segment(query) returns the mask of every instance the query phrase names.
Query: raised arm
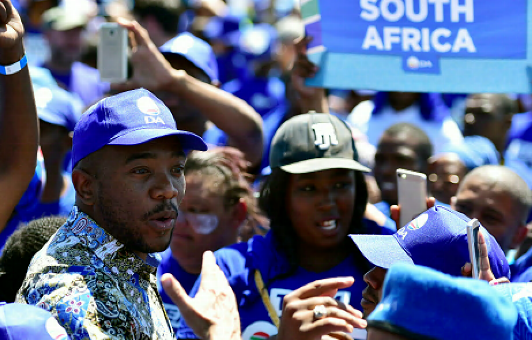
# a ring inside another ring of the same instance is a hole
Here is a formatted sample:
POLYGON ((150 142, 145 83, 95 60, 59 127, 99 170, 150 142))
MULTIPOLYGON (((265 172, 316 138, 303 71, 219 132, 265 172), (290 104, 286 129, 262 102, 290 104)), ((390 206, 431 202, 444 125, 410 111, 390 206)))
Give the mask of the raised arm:
MULTIPOLYGON (((3 230, 14 209, 30 182, 35 170, 38 144, 38 123, 36 110, 28 67, 24 66, 20 71, 10 75, 0 74, 0 225, 0 231, 3 230)), ((0 0, 0 66, 6 66, 19 62, 25 54, 22 39, 24 32, 23 26, 19 15, 9 0, 0 0)))
POLYGON ((112 86, 117 89, 126 90, 141 87, 154 91, 161 90, 171 92, 186 100, 188 104, 196 108, 209 120, 228 135, 231 145, 244 153, 247 159, 254 167, 261 162, 263 146, 262 119, 258 113, 244 101, 212 85, 197 80, 182 70, 173 69, 149 38, 147 31, 137 23, 120 20, 119 22, 131 32, 130 37, 132 41, 133 49, 132 62, 134 70, 134 75, 132 79, 124 84, 112 86))

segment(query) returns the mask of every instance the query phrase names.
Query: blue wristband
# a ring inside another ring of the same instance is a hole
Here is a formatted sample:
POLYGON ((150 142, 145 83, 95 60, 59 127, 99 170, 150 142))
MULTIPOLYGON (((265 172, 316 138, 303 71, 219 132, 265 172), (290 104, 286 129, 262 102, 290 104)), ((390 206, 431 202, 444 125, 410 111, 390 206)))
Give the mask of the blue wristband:
POLYGON ((27 64, 27 59, 26 55, 24 55, 21 60, 13 64, 5 66, 0 66, 0 74, 7 75, 11 75, 16 73, 23 69, 27 64))

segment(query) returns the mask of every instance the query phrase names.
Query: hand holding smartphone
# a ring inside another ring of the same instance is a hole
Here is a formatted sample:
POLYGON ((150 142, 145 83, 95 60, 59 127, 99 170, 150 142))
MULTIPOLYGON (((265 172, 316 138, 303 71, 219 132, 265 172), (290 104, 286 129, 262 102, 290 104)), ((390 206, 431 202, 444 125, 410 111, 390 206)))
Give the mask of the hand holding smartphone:
POLYGON ((473 219, 468 222, 467 227, 467 231, 468 247, 472 269, 472 277, 479 280, 480 274, 480 246, 479 242, 480 224, 477 219, 473 219))
POLYGON ((100 80, 113 83, 118 82, 124 82, 127 78, 128 37, 127 29, 116 23, 103 23, 99 29, 99 35, 97 57, 98 69, 100 73, 100 80))
POLYGON ((404 226, 423 212, 427 210, 427 205, 426 200, 427 192, 426 175, 421 173, 416 172, 403 169, 397 169, 396 172, 397 178, 398 198, 398 202, 400 206, 400 227, 404 226))

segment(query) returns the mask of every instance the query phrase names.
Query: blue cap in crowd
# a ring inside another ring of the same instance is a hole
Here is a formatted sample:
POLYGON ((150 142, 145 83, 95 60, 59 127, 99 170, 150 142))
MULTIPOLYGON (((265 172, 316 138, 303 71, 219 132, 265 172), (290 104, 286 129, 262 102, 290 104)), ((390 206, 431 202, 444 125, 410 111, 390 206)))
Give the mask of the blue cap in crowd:
POLYGON ((212 82, 218 81, 218 68, 215 55, 210 45, 206 42, 187 32, 185 32, 180 34, 168 41, 158 49, 163 54, 174 54, 182 56, 191 62, 208 76, 212 82))
POLYGON ((142 144, 155 139, 167 136, 178 136, 183 150, 198 150, 205 151, 207 147, 203 140, 198 136, 190 132, 177 129, 175 121, 170 111, 160 100, 147 90, 143 89, 137 89, 106 98, 94 105, 82 116, 75 129, 73 139, 72 162, 73 168, 83 158, 107 145, 135 145, 142 144))
POLYGON ((245 19, 241 17, 232 15, 226 15, 228 16, 220 17, 216 16, 209 19, 203 30, 203 35, 208 39, 216 39, 222 41, 225 45, 230 46, 237 46, 241 31, 240 30, 241 23, 245 23, 245 19))
POLYGON ((482 136, 466 136, 463 141, 457 144, 449 144, 443 148, 442 152, 449 152, 457 154, 467 168, 469 170, 486 165, 496 165, 500 164, 500 157, 499 153, 492 142, 488 139, 482 136))
MULTIPOLYGON (((420 215, 415 219, 392 235, 349 235, 366 258, 374 265, 383 268, 388 268, 396 262, 402 262, 430 267, 444 273, 456 276, 461 276, 461 269, 466 262, 471 262, 468 249, 467 232, 467 222, 471 220, 462 214, 442 206, 435 206, 420 215)), ((485 228, 481 226, 481 231, 486 241, 491 268, 496 278, 511 276, 509 266, 504 253, 496 241, 485 228)))
POLYGON ((5 302, 0 302, 0 339, 5 340, 66 340, 70 339, 64 328, 57 321, 50 312, 35 306, 23 304, 15 303, 6 304, 5 302))
POLYGON ((278 37, 275 28, 268 24, 260 23, 252 26, 243 30, 239 38, 238 49, 249 61, 267 61, 271 60, 275 51, 278 37))
POLYGON ((39 119, 48 123, 65 127, 69 131, 73 131, 82 114, 83 104, 80 99, 58 86, 42 87, 34 86, 34 95, 39 119))
POLYGON ((486 339, 511 340, 513 330, 517 320, 517 311, 513 304, 492 288, 487 282, 468 278, 455 278, 424 267, 398 263, 391 267, 386 276, 381 301, 367 319, 369 328, 373 327, 412 339, 424 338, 441 340, 458 339, 486 339))

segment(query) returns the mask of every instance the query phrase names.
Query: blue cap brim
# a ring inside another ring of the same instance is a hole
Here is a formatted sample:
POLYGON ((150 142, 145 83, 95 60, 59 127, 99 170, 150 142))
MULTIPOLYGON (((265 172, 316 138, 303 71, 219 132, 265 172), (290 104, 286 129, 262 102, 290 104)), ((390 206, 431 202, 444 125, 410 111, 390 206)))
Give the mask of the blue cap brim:
POLYGON ((393 235, 349 235, 360 250, 366 259, 374 265, 386 269, 390 268, 392 264, 399 262, 409 263, 414 264, 413 260, 410 257, 399 244, 393 235))
POLYGON ((68 123, 61 117, 53 113, 46 109, 40 108, 37 109, 38 117, 39 119, 45 122, 50 124, 62 126, 72 131, 73 129, 72 127, 68 126, 68 123))
POLYGON ((125 134, 111 140, 107 145, 136 145, 145 143, 155 139, 170 136, 177 136, 181 144, 182 150, 194 150, 205 151, 207 150, 207 146, 203 139, 195 134, 190 132, 171 129, 138 129, 125 134))

